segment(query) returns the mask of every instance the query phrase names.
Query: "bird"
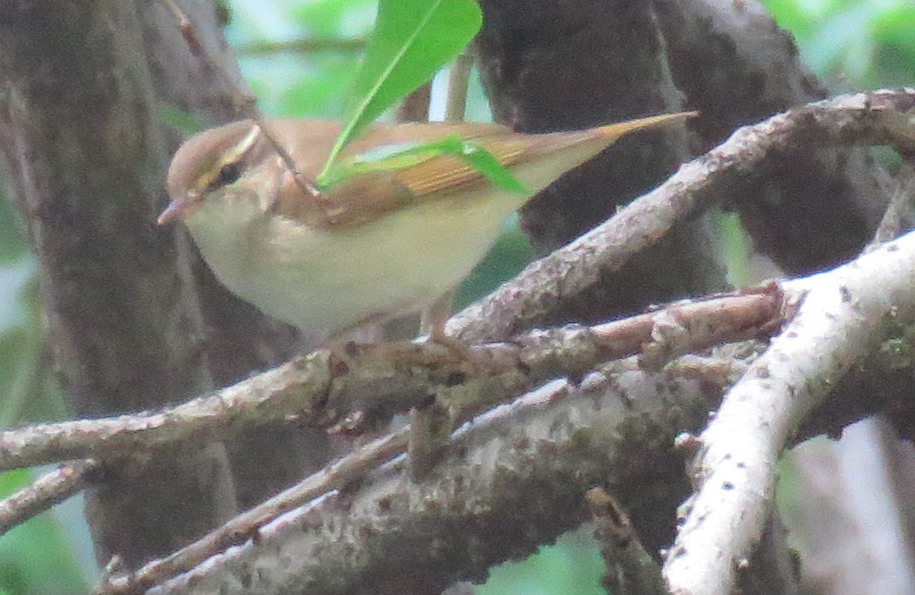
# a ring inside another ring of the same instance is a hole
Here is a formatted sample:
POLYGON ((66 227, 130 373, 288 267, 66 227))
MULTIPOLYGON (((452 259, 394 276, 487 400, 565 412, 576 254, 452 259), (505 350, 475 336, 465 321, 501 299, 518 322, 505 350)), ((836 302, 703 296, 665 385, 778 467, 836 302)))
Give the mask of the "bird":
POLYGON ((321 344, 347 336, 353 331, 425 309, 439 312, 432 326, 432 338, 445 341, 444 324, 448 310, 440 305, 491 249, 506 217, 567 171, 587 161, 629 131, 686 119, 695 111, 649 117, 577 131, 524 134, 495 123, 373 123, 340 154, 341 163, 372 163, 373 155, 453 137, 488 151, 526 187, 525 192, 500 187, 458 155, 420 151, 401 167, 368 168, 316 190, 300 180, 317 180, 342 128, 340 121, 314 118, 243 120, 206 130, 189 138, 175 153, 166 178, 170 202, 158 219, 159 225, 181 219, 210 269, 224 286, 271 317, 301 328, 310 343, 321 344), (294 171, 276 149, 278 143, 296 166, 294 171))

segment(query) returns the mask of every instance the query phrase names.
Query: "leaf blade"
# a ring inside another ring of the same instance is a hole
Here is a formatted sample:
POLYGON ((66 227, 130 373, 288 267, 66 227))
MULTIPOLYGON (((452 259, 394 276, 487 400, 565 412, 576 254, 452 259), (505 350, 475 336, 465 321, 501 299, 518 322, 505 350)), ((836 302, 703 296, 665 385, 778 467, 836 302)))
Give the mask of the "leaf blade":
POLYGON ((324 183, 337 157, 348 142, 396 101, 429 80, 439 68, 457 55, 469 42, 480 28, 483 19, 479 6, 474 0, 382 0, 379 4, 376 26, 368 45, 365 57, 356 76, 352 101, 347 109, 346 123, 318 179, 319 185, 324 183))

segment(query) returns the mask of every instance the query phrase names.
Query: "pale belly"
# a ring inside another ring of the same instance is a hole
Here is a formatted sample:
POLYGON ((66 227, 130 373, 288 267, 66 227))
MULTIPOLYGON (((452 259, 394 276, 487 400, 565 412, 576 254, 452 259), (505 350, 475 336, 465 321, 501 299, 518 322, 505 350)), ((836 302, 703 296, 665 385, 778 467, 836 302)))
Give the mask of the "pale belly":
MULTIPOLYGON (((456 286, 486 254, 498 235, 502 220, 524 200, 508 194, 503 200, 471 201, 459 204, 441 200, 415 206, 368 224, 348 229, 314 230, 289 219, 249 212, 242 226, 235 217, 226 221, 226 205, 205 206, 186 221, 205 259, 223 285, 270 316, 302 328, 312 340, 320 340, 368 321, 382 320, 420 309, 456 286)), ((230 208, 235 216, 240 209, 230 208)))

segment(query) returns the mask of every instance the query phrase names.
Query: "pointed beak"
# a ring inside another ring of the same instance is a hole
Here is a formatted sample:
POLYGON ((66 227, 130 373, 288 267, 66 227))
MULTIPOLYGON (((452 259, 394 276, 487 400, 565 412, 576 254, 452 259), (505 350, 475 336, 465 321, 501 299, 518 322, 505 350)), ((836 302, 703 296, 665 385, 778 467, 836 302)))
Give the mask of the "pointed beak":
POLYGON ((195 201, 195 197, 189 193, 172 199, 170 203, 164 211, 159 216, 157 220, 158 225, 165 225, 184 216, 189 206, 195 201))
POLYGON ((159 216, 157 219, 157 224, 161 226, 169 223, 176 218, 180 217, 182 209, 177 201, 172 201, 167 207, 159 216))

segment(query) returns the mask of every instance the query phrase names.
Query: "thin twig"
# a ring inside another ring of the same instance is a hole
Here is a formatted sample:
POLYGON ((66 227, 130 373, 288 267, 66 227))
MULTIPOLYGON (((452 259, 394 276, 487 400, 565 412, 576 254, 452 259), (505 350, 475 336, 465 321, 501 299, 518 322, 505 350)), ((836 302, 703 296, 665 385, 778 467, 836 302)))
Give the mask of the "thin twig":
POLYGON ((667 595, 663 582, 659 565, 643 547, 628 515, 618 501, 602 488, 593 488, 586 493, 586 499, 594 522, 597 528, 596 534, 602 543, 602 552, 607 570, 603 582, 608 591, 616 595, 667 595))
POLYGON ((465 117, 469 82, 475 59, 474 51, 468 48, 461 52, 451 66, 449 75, 445 120, 449 122, 462 122, 465 117))
POLYGON ((190 20, 175 0, 161 0, 176 18, 178 27, 192 52, 199 57, 213 65, 223 78, 237 106, 241 109, 245 116, 254 121, 263 133, 264 137, 280 157, 296 184, 323 207, 321 199, 321 193, 313 181, 306 178, 298 169, 294 160, 285 148, 279 143, 267 124, 264 116, 257 105, 257 98, 241 89, 235 77, 231 75, 224 61, 220 60, 202 44, 190 20))
POLYGON ((100 466, 98 461, 92 459, 64 465, 38 479, 31 485, 0 501, 0 535, 4 534, 12 528, 32 518, 58 504, 85 488, 87 484, 94 481, 100 466))
POLYGON ((97 452, 101 458, 108 456, 131 457, 161 446, 185 442, 191 444, 215 440, 225 436, 234 414, 239 413, 247 424, 281 421, 298 412, 309 413, 304 409, 309 399, 318 402, 323 396, 318 394, 328 389, 327 362, 321 363, 313 357, 292 362, 212 394, 197 398, 182 404, 157 411, 114 417, 41 424, 0 432, 0 470, 92 457, 97 452))
POLYGON ((249 540, 256 540, 260 528, 280 515, 315 499, 333 490, 341 488, 358 480, 368 471, 405 452, 409 438, 409 427, 405 428, 370 443, 257 506, 234 518, 219 528, 193 543, 182 548, 165 558, 150 562, 135 572, 119 576, 111 576, 106 584, 102 584, 96 592, 100 595, 110 595, 142 592, 154 585, 192 569, 208 558, 249 540))
POLYGON ((888 241, 915 227, 915 163, 910 159, 903 163, 896 177, 897 184, 874 238, 874 243, 877 244, 888 241))

